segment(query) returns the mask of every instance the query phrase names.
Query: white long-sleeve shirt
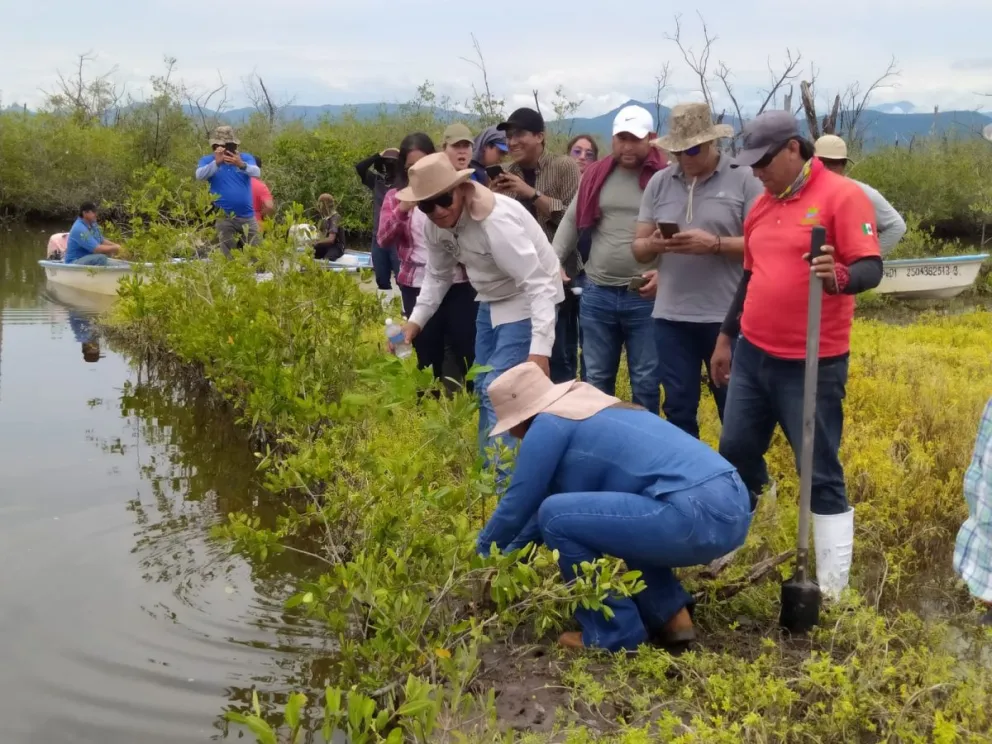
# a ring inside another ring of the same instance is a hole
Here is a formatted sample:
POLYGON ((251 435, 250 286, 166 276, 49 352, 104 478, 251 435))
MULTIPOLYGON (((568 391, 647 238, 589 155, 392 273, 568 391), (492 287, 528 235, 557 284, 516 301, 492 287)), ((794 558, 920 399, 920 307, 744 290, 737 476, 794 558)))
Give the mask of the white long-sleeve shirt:
POLYGON ((437 310, 453 281, 455 268, 459 262, 464 266, 470 283, 477 291, 479 301, 489 303, 493 326, 530 319, 532 324, 531 354, 549 357, 553 346, 557 304, 564 300, 564 291, 557 257, 551 244, 534 218, 517 200, 496 194, 475 183, 471 183, 472 188, 458 223, 451 229, 443 229, 428 221, 425 232, 428 255, 426 271, 420 293, 409 320, 423 328, 437 310))
POLYGON ((879 245, 883 256, 890 252, 906 233, 907 227, 903 218, 878 190, 869 185, 851 178, 862 189, 872 203, 875 211, 879 245))

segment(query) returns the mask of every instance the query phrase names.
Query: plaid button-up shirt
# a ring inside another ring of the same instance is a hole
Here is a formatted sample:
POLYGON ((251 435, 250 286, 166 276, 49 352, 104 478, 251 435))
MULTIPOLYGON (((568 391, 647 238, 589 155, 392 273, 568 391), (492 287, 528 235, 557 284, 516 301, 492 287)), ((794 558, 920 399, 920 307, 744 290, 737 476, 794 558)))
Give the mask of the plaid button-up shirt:
POLYGON ((971 593, 977 598, 986 602, 992 602, 992 398, 986 405, 979 429, 972 460, 964 478, 964 494, 969 508, 969 516, 962 526, 957 536, 953 560, 955 570, 967 584, 971 593))

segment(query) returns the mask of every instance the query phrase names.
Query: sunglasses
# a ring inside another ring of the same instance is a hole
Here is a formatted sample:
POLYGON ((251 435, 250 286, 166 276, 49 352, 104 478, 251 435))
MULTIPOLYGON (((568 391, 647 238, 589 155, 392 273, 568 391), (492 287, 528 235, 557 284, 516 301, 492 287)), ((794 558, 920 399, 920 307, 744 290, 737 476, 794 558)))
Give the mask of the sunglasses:
POLYGON ((449 191, 430 199, 423 200, 418 203, 418 208, 426 214, 430 214, 438 207, 446 209, 452 206, 453 202, 453 192, 449 191))
POLYGON ((578 147, 574 147, 571 151, 571 155, 576 158, 587 160, 595 160, 595 154, 593 150, 589 149, 585 149, 578 147))
POLYGON ((751 166, 754 169, 760 169, 767 168, 779 153, 788 145, 788 141, 782 144, 777 146, 770 150, 751 166))
POLYGON ((702 149, 702 145, 696 145, 691 147, 684 150, 672 152, 677 157, 685 155, 686 156, 693 157, 699 154, 702 149))

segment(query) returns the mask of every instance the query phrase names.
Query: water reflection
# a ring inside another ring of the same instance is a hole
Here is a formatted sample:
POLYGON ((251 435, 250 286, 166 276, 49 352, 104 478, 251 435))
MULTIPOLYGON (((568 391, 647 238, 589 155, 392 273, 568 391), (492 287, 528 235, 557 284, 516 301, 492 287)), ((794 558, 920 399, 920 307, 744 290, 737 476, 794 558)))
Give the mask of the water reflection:
POLYGON ((320 630, 284 612, 281 602, 291 590, 292 577, 308 570, 290 558, 257 567, 229 553, 209 539, 208 530, 229 512, 244 509, 271 521, 275 515, 255 473, 256 458, 227 410, 194 382, 134 367, 100 335, 94 316, 113 300, 46 283, 37 265, 51 230, 0 233, 0 559, 7 567, 0 587, 0 715, 3 744, 202 742, 226 736, 221 714, 226 706, 244 707, 256 686, 263 698, 281 698, 294 687, 321 687, 320 659, 332 653, 320 630))

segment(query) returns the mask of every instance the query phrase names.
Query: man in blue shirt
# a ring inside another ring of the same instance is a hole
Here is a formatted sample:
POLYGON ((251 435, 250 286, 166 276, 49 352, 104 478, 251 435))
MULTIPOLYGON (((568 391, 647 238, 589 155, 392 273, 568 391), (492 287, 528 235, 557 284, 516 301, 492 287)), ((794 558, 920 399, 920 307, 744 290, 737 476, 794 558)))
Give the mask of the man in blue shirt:
POLYGON ((195 174, 196 178, 209 183, 215 206, 222 213, 217 217, 216 226, 221 250, 226 257, 230 257, 232 249, 245 243, 256 245, 259 241, 259 230, 255 218, 250 179, 260 177, 260 170, 251 154, 237 151, 240 144, 231 126, 219 126, 213 132, 209 140, 213 153, 200 158, 195 174))
POLYGON ((80 206, 79 216, 73 225, 69 233, 64 263, 94 266, 106 266, 109 262, 109 257, 119 252, 120 246, 105 239, 97 223, 97 206, 91 202, 86 202, 80 206))

